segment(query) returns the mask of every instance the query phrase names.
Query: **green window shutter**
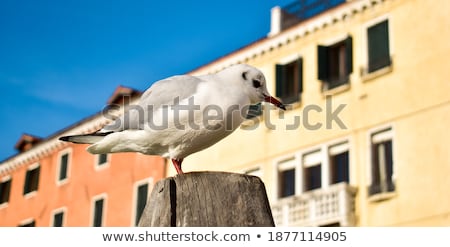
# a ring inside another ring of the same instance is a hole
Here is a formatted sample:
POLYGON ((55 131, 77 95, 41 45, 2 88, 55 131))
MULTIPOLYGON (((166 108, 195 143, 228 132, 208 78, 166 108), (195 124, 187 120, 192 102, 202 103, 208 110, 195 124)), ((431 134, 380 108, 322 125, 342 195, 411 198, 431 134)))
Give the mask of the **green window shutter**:
POLYGON ((30 171, 27 171, 26 174, 24 188, 23 193, 24 195, 30 192, 30 175, 31 177, 30 171))
POLYGON ((303 92, 303 58, 299 58, 297 62, 298 70, 298 92, 301 93, 303 92))
POLYGON ((319 45, 318 48, 318 79, 324 81, 328 80, 329 79, 328 70, 329 67, 328 63, 328 47, 319 45))
POLYGON ((26 194, 30 192, 38 190, 39 181, 40 171, 40 166, 37 167, 37 168, 30 170, 29 169, 26 173, 25 183, 24 186, 24 190, 23 194, 26 194))
POLYGON ((388 23, 388 19, 382 22, 375 25, 367 29, 368 41, 368 72, 372 72, 379 69, 391 64, 389 46, 389 38, 388 23))
POLYGON ((262 115, 262 104, 260 103, 257 104, 251 105, 250 104, 249 109, 246 118, 247 119, 249 119, 262 115))
POLYGON ((276 67, 276 95, 277 97, 281 97, 285 95, 284 94, 283 86, 285 82, 286 76, 284 72, 285 72, 284 66, 282 65, 277 64, 276 67))
POLYGON ((32 185, 31 189, 32 187, 31 191, 37 191, 38 189, 40 173, 40 166, 38 167, 37 168, 33 170, 34 175, 32 177, 32 182, 31 187, 32 185))
POLYGON ((94 211, 93 225, 94 227, 98 227, 102 226, 103 212, 104 203, 104 199, 100 199, 96 201, 95 200, 94 211))
POLYGON ((0 204, 4 203, 9 201, 11 186, 11 179, 2 183, 0 183, 0 204))
POLYGON ((135 221, 135 225, 137 226, 144 210, 145 208, 148 197, 148 184, 143 184, 138 187, 137 194, 136 216, 135 221))
POLYGON ((352 38, 351 36, 347 36, 349 37, 345 40, 346 58, 345 57, 346 65, 346 74, 348 75, 352 73, 353 71, 353 65, 352 42, 352 38))
POLYGON ((67 178, 68 164, 68 162, 69 154, 64 154, 62 157, 61 155, 60 168, 59 180, 63 180, 63 179, 67 178))

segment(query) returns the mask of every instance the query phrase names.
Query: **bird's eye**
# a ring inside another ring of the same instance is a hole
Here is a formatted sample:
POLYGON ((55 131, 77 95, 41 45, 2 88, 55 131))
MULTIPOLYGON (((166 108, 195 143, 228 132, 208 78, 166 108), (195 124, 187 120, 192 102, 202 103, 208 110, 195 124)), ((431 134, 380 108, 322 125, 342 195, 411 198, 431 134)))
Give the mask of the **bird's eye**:
POLYGON ((261 82, 257 80, 252 80, 253 84, 254 87, 257 88, 261 87, 261 82))
POLYGON ((247 80, 247 72, 243 72, 242 75, 243 79, 246 80, 247 80))

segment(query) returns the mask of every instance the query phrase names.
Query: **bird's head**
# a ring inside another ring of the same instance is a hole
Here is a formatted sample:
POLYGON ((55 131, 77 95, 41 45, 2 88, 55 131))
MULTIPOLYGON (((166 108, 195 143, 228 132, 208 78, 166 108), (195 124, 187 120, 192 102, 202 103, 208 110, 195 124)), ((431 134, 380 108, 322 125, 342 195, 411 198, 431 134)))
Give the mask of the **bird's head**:
POLYGON ((271 96, 268 91, 266 85, 266 80, 264 74, 258 69, 249 65, 239 64, 240 65, 235 65, 237 70, 236 72, 239 76, 244 88, 244 90, 249 97, 251 104, 256 104, 262 102, 262 101, 270 103, 281 109, 286 110, 286 108, 283 103, 282 103, 277 99, 271 96))

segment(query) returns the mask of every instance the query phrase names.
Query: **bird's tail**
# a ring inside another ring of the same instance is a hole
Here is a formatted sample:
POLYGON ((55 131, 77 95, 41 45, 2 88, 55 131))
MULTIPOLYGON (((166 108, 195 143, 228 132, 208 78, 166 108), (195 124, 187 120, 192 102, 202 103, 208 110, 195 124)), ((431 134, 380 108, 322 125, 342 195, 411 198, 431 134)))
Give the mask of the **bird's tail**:
POLYGON ((112 131, 110 132, 97 132, 89 134, 76 135, 66 136, 60 137, 59 140, 69 142, 81 144, 92 144, 100 141, 106 136, 109 134, 113 133, 112 131))

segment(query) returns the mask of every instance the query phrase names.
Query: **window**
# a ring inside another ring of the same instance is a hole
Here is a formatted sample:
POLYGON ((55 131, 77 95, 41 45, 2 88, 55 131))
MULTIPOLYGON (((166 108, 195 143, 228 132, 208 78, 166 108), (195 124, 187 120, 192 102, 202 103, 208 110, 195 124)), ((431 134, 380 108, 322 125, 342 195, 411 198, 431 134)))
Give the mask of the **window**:
POLYGON ((277 177, 278 181, 276 183, 278 187, 276 190, 278 198, 281 198, 327 187, 334 184, 341 183, 345 183, 350 184, 350 161, 349 140, 343 139, 329 143, 321 144, 317 147, 313 147, 299 152, 299 159, 293 158, 281 161, 277 165, 277 177), (296 169, 296 162, 300 168, 302 169, 296 169))
POLYGON ((295 182, 296 184, 295 177, 296 177, 295 172, 295 160, 294 158, 292 159, 284 160, 278 164, 278 198, 283 198, 295 195, 296 190, 295 189, 295 182))
POLYGON ((63 210, 58 210, 56 213, 55 211, 53 215, 52 226, 55 227, 62 227, 64 223, 64 218, 65 214, 63 210))
POLYGON ((307 191, 316 189, 321 188, 321 166, 322 165, 318 164, 317 165, 306 167, 304 171, 305 181, 305 190, 307 191))
POLYGON ((108 162, 108 154, 99 154, 97 157, 97 167, 100 167, 106 165, 108 162))
POLYGON ((11 178, 9 177, 5 179, 0 183, 0 204, 7 203, 9 202, 10 193, 11 189, 11 178))
POLYGON ((254 105, 250 105, 246 118, 247 119, 251 119, 258 116, 262 115, 262 104, 260 103, 254 105))
POLYGON ((40 166, 38 165, 37 167, 30 169, 26 172, 26 175, 24 187, 24 195, 38 190, 39 179, 40 173, 40 166))
POLYGON ((92 225, 95 227, 99 227, 103 225, 104 219, 104 210, 105 198, 103 197, 99 197, 99 198, 94 200, 93 207, 92 225))
POLYGON ((22 222, 17 226, 21 227, 35 227, 35 220, 33 219, 30 219, 26 220, 22 222))
POLYGON ((328 46, 318 46, 318 79, 324 82, 324 90, 328 90, 348 83, 349 81, 349 76, 352 72, 352 37, 348 36, 345 40, 328 46))
POLYGON ((303 65, 303 61, 301 58, 290 63, 281 65, 279 64, 276 65, 276 96, 281 99, 283 103, 288 104, 293 103, 300 100, 300 95, 303 90, 302 83, 303 85, 303 73, 302 69, 303 65))
POLYGON ((330 156, 331 174, 332 184, 343 182, 349 182, 349 159, 348 155, 349 155, 348 151, 345 152, 330 156))
POLYGON ((136 207, 135 222, 134 221, 136 227, 137 226, 144 210, 147 202, 148 196, 149 184, 147 183, 143 184, 142 184, 137 187, 136 207))
POLYGON ((61 182, 67 180, 68 176, 69 162, 70 157, 70 153, 65 153, 60 156, 58 178, 58 180, 56 181, 61 182))
POLYGON ((371 135, 371 183, 369 187, 369 194, 372 195, 376 194, 381 193, 391 192, 395 190, 395 186, 393 176, 393 162, 392 131, 390 128, 385 130, 375 133, 371 135))
POLYGON ((389 44, 389 28, 388 19, 369 27, 367 30, 368 48, 368 73, 370 73, 377 70, 391 65, 390 49, 389 44))
POLYGON ((329 156, 330 174, 331 184, 335 184, 337 183, 344 182, 349 183, 349 157, 348 144, 347 142, 335 145, 329 148, 329 156))
POLYGON ((295 194, 295 170, 296 169, 292 168, 291 169, 280 171, 279 173, 280 187, 281 185, 280 196, 281 198, 290 196, 295 194))
POLYGON ((316 189, 321 188, 322 179, 321 162, 321 152, 320 150, 312 153, 306 154, 303 157, 303 165, 304 169, 303 170, 304 190, 307 191, 316 189))

